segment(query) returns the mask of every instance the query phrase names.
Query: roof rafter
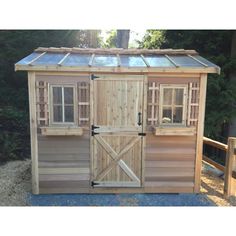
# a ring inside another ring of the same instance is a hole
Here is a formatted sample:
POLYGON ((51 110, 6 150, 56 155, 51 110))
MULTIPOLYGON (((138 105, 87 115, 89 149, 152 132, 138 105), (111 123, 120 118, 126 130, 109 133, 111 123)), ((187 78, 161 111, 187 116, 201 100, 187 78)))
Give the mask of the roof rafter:
POLYGON ((48 52, 44 52, 42 53, 38 56, 29 62, 28 65, 32 65, 33 61, 34 62, 47 53, 48 52))
POLYGON ((57 63, 60 67, 61 65, 65 60, 71 53, 68 53, 57 63))
POLYGON ((175 62, 175 61, 169 57, 169 56, 165 54, 165 56, 174 66, 178 68, 179 67, 181 67, 176 63, 175 62))
POLYGON ((188 54, 187 56, 191 58, 196 61, 202 65, 206 67, 208 67, 208 65, 199 60, 193 56, 188 54))
POLYGON ((142 53, 141 55, 140 55, 147 67, 150 67, 150 65, 146 59, 143 55, 142 53))

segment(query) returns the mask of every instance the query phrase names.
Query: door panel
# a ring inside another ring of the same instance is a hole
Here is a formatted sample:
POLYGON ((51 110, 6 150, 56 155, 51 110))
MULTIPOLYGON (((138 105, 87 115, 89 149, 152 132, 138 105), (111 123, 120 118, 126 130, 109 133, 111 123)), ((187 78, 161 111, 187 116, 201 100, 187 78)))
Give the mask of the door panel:
POLYGON ((121 80, 123 81, 115 80, 110 81, 106 80, 94 80, 94 93, 95 97, 94 102, 94 123, 101 128, 100 132, 103 131, 103 132, 111 130, 116 128, 119 132, 121 128, 124 131, 141 131, 142 127, 138 125, 138 113, 142 111, 143 84, 143 81, 129 81, 121 80))
POLYGON ((139 136, 139 133, 142 133, 143 129, 142 121, 138 114, 143 112, 143 76, 137 80, 114 79, 111 77, 108 79, 99 79, 99 78, 92 82, 93 90, 94 91, 92 104, 94 132, 92 138, 92 159, 93 163, 92 172, 92 183, 94 187, 141 187, 142 170, 143 136, 139 136))

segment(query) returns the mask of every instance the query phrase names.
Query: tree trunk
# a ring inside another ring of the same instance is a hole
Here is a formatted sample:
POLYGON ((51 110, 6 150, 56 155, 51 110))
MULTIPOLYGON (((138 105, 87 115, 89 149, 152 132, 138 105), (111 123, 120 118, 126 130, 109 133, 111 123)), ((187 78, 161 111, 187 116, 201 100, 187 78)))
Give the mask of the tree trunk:
POLYGON ((128 47, 130 34, 130 30, 117 30, 116 46, 118 48, 123 48, 127 49, 128 47))
MULTIPOLYGON (((236 57, 236 31, 233 31, 231 47, 231 58, 236 57)), ((234 137, 236 137, 236 116, 232 121, 229 126, 229 136, 234 137)), ((236 71, 231 71, 230 75, 230 79, 232 82, 236 83, 236 71)), ((235 109, 234 107, 233 109, 235 109)))

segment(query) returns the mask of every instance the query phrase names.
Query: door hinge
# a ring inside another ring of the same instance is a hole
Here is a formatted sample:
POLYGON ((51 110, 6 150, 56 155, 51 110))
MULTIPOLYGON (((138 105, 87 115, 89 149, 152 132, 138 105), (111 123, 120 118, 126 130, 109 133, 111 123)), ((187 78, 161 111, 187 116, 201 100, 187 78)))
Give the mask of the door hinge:
POLYGON ((93 73, 91 76, 91 80, 93 80, 97 78, 99 78, 99 76, 95 76, 93 73))
POLYGON ((139 136, 146 136, 146 133, 138 133, 139 136))
POLYGON ((92 129, 91 135, 93 136, 99 134, 98 132, 94 132, 92 129))
POLYGON ((99 126, 91 125, 91 130, 92 130, 100 128, 99 126))
POLYGON ((91 185, 93 188, 95 185, 99 185, 99 183, 97 183, 93 181, 92 180, 91 185))

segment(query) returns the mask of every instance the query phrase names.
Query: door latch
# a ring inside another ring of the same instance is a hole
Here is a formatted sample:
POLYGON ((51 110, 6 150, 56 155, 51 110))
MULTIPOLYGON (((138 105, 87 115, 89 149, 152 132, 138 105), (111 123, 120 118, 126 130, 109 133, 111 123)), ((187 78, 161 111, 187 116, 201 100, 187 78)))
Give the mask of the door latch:
POLYGON ((141 112, 138 112, 138 125, 141 126, 142 124, 142 116, 141 118, 142 114, 141 112))

